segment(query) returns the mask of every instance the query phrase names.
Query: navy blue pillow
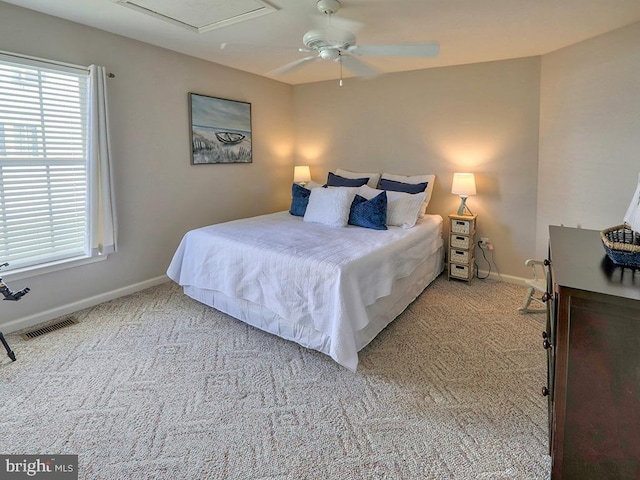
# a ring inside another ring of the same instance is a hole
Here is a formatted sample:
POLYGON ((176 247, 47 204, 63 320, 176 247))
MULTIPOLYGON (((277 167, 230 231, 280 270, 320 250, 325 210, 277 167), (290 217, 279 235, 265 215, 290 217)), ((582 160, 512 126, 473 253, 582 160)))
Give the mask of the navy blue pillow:
POLYGON ((379 189, 393 191, 403 192, 411 194, 415 194, 423 192, 427 188, 428 182, 421 183, 417 184, 409 184, 402 182, 391 180, 385 179, 381 179, 379 189))
POLYGON ((311 191, 297 184, 292 184, 292 199, 290 208, 289 213, 296 216, 304 216, 306 211, 311 191))
POLYGON ((342 177, 329 172, 326 186, 343 187, 359 187, 365 185, 369 181, 368 177, 364 178, 360 178, 354 179, 342 177))
POLYGON ((357 194, 352 203, 348 223, 352 225, 378 230, 387 230, 386 222, 387 216, 387 197, 386 192, 382 192, 375 197, 369 200, 357 194))

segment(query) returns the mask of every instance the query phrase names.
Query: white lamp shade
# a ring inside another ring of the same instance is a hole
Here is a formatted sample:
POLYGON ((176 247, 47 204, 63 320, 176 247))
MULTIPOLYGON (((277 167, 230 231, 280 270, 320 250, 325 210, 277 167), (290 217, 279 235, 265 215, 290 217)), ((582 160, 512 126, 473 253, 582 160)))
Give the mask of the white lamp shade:
POLYGON ((454 173, 451 192, 452 194, 456 194, 461 196, 465 196, 476 195, 475 177, 473 173, 454 173))
POLYGON ((294 183, 308 183, 311 179, 309 166, 294 166, 294 183))

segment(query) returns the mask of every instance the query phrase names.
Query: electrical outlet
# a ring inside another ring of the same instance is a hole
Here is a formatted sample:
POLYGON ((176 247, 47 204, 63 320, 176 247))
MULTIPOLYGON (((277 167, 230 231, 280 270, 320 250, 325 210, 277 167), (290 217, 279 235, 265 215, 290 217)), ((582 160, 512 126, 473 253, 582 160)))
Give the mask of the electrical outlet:
POLYGON ((479 244, 480 248, 485 249, 487 249, 490 244, 489 243, 489 238, 485 237, 482 237, 480 240, 479 244))

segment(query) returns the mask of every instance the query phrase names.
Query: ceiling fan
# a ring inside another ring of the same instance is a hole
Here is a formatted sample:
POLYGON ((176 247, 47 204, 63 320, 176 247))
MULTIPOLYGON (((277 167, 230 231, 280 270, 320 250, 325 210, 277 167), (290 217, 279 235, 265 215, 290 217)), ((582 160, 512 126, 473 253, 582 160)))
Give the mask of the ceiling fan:
POLYGON ((310 30, 304 34, 303 39, 304 48, 298 50, 314 54, 297 60, 271 71, 267 75, 278 76, 288 74, 312 62, 319 60, 332 60, 340 63, 340 86, 342 86, 342 70, 343 66, 357 76, 369 78, 379 75, 379 71, 358 58, 360 56, 411 57, 433 57, 439 54, 439 44, 435 42, 416 44, 368 45, 360 46, 356 44, 356 35, 351 31, 359 25, 355 22, 350 22, 341 19, 340 23, 344 24, 349 23, 350 30, 346 28, 342 28, 334 24, 332 15, 340 9, 341 5, 338 0, 317 0, 317 9, 329 18, 327 26, 310 30))

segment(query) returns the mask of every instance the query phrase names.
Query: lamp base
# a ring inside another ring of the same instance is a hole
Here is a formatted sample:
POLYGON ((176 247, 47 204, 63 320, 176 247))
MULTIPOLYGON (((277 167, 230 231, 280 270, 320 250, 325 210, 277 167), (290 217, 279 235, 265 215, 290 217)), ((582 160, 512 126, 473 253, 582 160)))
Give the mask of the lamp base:
POLYGON ((467 196, 462 196, 461 194, 461 202, 457 212, 457 215, 465 215, 465 210, 468 211, 469 216, 470 215, 474 215, 473 214, 466 204, 467 196))

